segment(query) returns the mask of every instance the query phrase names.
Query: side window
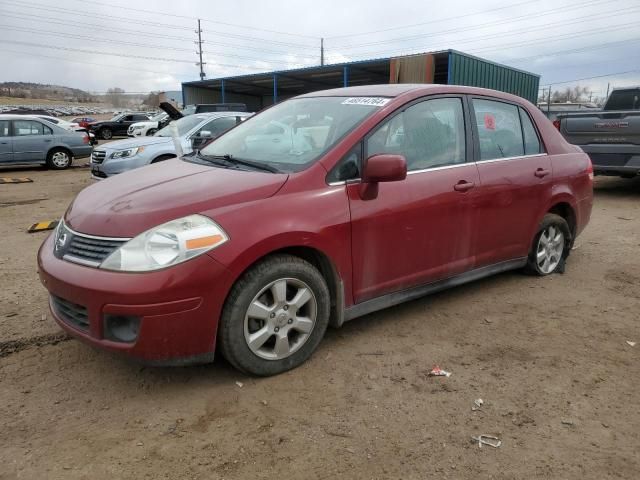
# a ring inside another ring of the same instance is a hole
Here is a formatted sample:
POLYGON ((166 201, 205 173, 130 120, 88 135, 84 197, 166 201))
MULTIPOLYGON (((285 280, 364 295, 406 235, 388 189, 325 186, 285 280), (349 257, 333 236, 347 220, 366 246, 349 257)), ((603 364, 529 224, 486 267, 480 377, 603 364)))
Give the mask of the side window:
POLYGON ((143 115, 133 115, 133 121, 148 121, 149 119, 147 116, 143 115))
POLYGON ((134 121, 134 116, 132 115, 127 115, 122 118, 123 121, 134 121))
POLYGON ((461 98, 441 98, 424 101, 411 106, 382 125, 367 139, 367 156, 381 153, 398 154, 402 155, 406 158, 408 171, 418 170, 463 163, 466 159, 466 149, 464 115, 461 98))
POLYGON ((530 117, 524 109, 520 108, 520 116, 522 124, 522 128, 524 137, 524 151, 525 155, 532 155, 542 153, 541 144, 538 135, 530 117))
POLYGON ((43 135, 43 125, 38 122, 33 121, 21 120, 15 120, 14 123, 14 131, 16 136, 43 135))
POLYGON ((53 134, 53 130, 49 127, 45 125, 43 125, 43 134, 47 135, 51 135, 53 134))
POLYGON ((9 131, 9 127, 10 125, 8 120, 1 120, 0 123, 0 137, 7 137, 10 135, 9 131))
POLYGON ((487 160, 511 157, 516 157, 524 155, 523 136, 519 114, 519 107, 509 104, 497 101, 473 99, 473 104, 477 125, 481 160, 487 160))
POLYGON ((220 135, 236 125, 236 117, 222 117, 214 120, 206 124, 201 130, 210 131, 213 137, 216 137, 220 135))
POLYGON ((356 179, 360 177, 360 170, 361 160, 362 144, 358 143, 351 151, 345 155, 331 171, 327 177, 327 182, 329 183, 346 181, 347 180, 356 179))

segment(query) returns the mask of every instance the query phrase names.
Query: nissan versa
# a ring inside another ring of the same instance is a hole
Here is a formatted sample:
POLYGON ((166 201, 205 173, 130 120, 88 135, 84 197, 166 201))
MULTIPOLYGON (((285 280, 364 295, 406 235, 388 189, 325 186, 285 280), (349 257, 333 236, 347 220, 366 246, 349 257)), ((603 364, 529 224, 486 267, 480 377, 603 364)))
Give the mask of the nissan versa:
POLYGON ((566 141, 534 105, 516 96, 479 88, 407 84, 346 88, 306 94, 274 106, 249 119, 193 154, 120 175, 86 188, 72 202, 55 232, 41 246, 38 257, 40 277, 49 292, 53 317, 67 332, 92 345, 156 364, 182 364, 212 360, 216 348, 237 368, 255 375, 273 375, 298 366, 313 354, 329 325, 339 326, 345 321, 439 290, 510 269, 521 269, 543 276, 562 270, 573 243, 588 222, 592 206, 592 166, 587 155, 566 141))

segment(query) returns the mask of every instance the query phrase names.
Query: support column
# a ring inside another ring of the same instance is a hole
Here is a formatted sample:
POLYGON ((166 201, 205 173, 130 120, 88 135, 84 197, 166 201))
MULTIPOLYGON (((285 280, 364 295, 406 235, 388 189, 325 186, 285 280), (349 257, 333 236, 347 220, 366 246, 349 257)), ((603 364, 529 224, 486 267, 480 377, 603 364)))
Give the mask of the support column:
POLYGON ((221 79, 221 103, 226 103, 225 96, 225 84, 224 79, 221 79))
POLYGON ((346 87, 348 86, 348 66, 344 66, 343 69, 343 86, 346 87))
POLYGON ((277 103, 277 95, 278 97, 277 90, 277 75, 275 74, 273 74, 273 104, 277 103))

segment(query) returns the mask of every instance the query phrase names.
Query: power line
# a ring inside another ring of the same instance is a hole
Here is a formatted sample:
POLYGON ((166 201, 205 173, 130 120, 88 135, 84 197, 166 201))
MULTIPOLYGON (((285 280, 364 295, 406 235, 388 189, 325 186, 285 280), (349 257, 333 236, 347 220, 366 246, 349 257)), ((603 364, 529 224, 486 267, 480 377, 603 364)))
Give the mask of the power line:
MULTIPOLYGON (((8 25, 0 25, 0 27, 17 31, 33 33, 39 35, 49 35, 82 40, 89 40, 93 42, 117 44, 142 47, 143 48, 151 48, 156 50, 159 48, 177 51, 192 52, 192 49, 164 46, 165 45, 139 43, 105 38, 95 38, 87 35, 69 34, 61 32, 46 30, 39 30, 8 25)), ((264 58, 259 58, 211 51, 203 52, 220 56, 255 61, 264 61, 264 58)), ((287 63, 283 60, 270 60, 270 63, 287 63)), ((300 58, 304 60, 312 58, 300 58)))
POLYGON ((541 0, 528 0, 525 1, 509 5, 476 12, 463 15, 458 15, 451 17, 447 17, 439 19, 431 20, 424 22, 375 30, 351 34, 347 34, 325 37, 325 39, 333 39, 360 36, 386 32, 390 31, 410 28, 432 24, 445 22, 451 20, 459 20, 462 18, 470 17, 478 15, 517 7, 523 5, 530 5, 541 0))
POLYGON ((555 14, 560 11, 571 10, 577 8, 583 8, 587 6, 592 6, 611 1, 609 0, 588 0, 588 1, 547 10, 532 14, 523 15, 495 21, 483 23, 479 25, 472 26, 460 27, 423 34, 399 37, 379 41, 345 45, 333 47, 345 49, 358 48, 365 46, 377 45, 422 38, 431 37, 451 33, 456 33, 464 31, 483 29, 489 26, 493 26, 516 22, 525 21, 534 18, 555 14))
MULTIPOLYGON (((101 14, 101 18, 109 18, 124 22, 134 23, 140 25, 176 29, 180 30, 191 31, 192 27, 164 23, 111 15, 101 14)), ((216 31, 211 33, 227 37, 271 43, 271 44, 285 46, 295 48, 309 48, 309 45, 277 41, 259 37, 242 35, 216 31)), ((95 18, 95 13, 75 10, 58 7, 52 7, 42 4, 30 2, 28 7, 36 6, 41 10, 50 11, 56 13, 63 13, 68 15, 72 15, 95 18)), ((15 8, 28 8, 24 4, 8 0, 3 0, 4 3, 10 4, 15 8)))
MULTIPOLYGON (((3 11, 3 16, 10 16, 10 17, 42 23, 61 25, 67 27, 72 26, 75 28, 80 28, 92 30, 99 30, 124 34, 128 35, 143 36, 171 40, 183 41, 191 43, 193 40, 192 38, 172 36, 171 35, 107 27, 100 25, 67 21, 58 21, 49 17, 41 16, 34 14, 26 14, 4 13, 3 11)), ((247 45, 225 43, 203 38, 208 44, 230 48, 235 48, 248 50, 273 55, 286 55, 290 53, 285 51, 267 50, 247 45)), ((314 58, 308 57, 298 57, 303 60, 311 60, 314 58)), ((216 52, 210 52, 223 56, 231 56, 216 52)), ((100 39, 91 39, 95 41, 100 39)))
MULTIPOLYGON (((282 35, 292 36, 317 40, 317 37, 302 34, 266 29, 252 26, 229 23, 205 18, 201 18, 202 22, 212 23, 231 27, 248 29, 253 30, 282 35)), ((148 13, 158 15, 168 16, 176 18, 182 18, 192 20, 197 20, 197 17, 176 14, 165 12, 160 12, 152 10, 139 9, 120 5, 117 5, 117 8, 144 13, 148 13)), ((74 1, 86 4, 86 0, 74 0, 74 1)), ((107 2, 102 1, 101 5, 107 4, 107 2)), ((539 0, 532 0, 537 1, 539 0)))
MULTIPOLYGON (((501 33, 491 34, 480 36, 475 36, 464 38, 460 40, 456 40, 455 45, 477 42, 481 40, 486 40, 498 38, 502 38, 517 35, 522 35, 522 29, 513 29, 501 33)), ((582 17, 578 17, 569 22, 561 21, 549 23, 540 27, 527 29, 527 33, 537 31, 542 31, 559 26, 564 26, 573 24, 582 23, 594 17, 591 15, 587 15, 582 17)), ((598 15, 598 20, 623 15, 627 15, 639 10, 640 7, 636 6, 614 12, 607 14, 598 15)), ((358 56, 373 55, 379 55, 389 52, 389 49, 374 51, 358 52, 358 56)), ((424 45, 407 47, 407 51, 414 49, 419 49, 423 51, 428 50, 424 45)), ((603 28, 608 29, 617 26, 613 25, 603 28)), ((550 37, 545 37, 545 41, 550 39, 550 37)), ((515 44, 509 44, 510 48, 515 44)), ((529 41, 537 40, 534 38, 529 41)), ((572 35, 572 33, 565 35, 572 35)), ((501 49, 505 47, 500 46, 501 49)))
POLYGON ((640 70, 628 70, 630 71, 619 72, 589 77, 586 77, 570 80, 540 85, 540 87, 545 87, 564 84, 570 83, 587 80, 610 77, 615 76, 619 76, 628 74, 633 73, 640 73, 640 70))

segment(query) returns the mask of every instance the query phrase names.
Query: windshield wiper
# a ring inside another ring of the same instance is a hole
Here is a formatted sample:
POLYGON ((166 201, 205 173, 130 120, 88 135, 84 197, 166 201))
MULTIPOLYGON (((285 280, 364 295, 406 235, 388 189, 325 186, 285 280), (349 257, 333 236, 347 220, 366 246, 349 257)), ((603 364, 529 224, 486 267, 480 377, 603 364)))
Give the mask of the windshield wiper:
POLYGON ((265 171, 272 173, 281 173, 278 169, 270 165, 259 162, 236 158, 229 154, 219 155, 206 155, 200 154, 200 158, 208 159, 223 160, 229 163, 247 166, 260 170, 265 171))

